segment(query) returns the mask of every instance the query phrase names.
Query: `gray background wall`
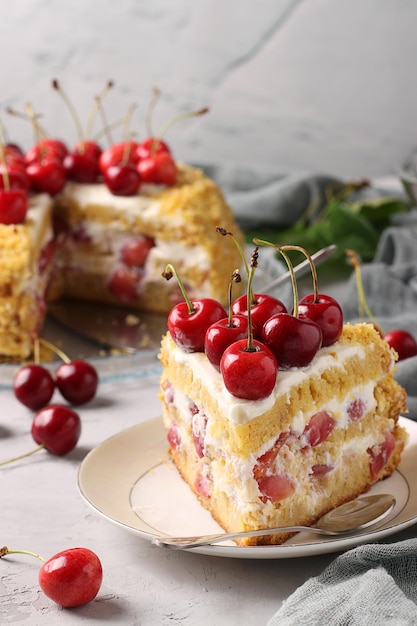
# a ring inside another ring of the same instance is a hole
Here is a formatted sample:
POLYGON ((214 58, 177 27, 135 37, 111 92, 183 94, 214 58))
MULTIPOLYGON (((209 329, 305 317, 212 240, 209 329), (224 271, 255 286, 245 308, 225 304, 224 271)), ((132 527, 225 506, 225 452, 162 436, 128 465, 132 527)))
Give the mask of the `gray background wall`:
POLYGON ((5 105, 22 109, 27 102, 33 103, 50 135, 61 135, 73 142, 75 130, 63 103, 50 87, 51 79, 59 77, 85 122, 94 96, 110 77, 116 85, 105 101, 108 120, 118 119, 133 102, 138 105, 133 125, 141 138, 145 135, 144 118, 154 85, 163 92, 155 113, 155 130, 177 113, 208 105, 210 114, 170 129, 168 137, 177 157, 188 162, 233 163, 281 173, 303 170, 347 176, 385 175, 394 172, 400 160, 417 142, 417 83, 415 72, 417 53, 417 2, 410 0, 129 0, 110 1, 100 0, 2 0, 0 6, 0 114, 10 137, 28 147, 33 136, 24 122, 5 115, 5 105))

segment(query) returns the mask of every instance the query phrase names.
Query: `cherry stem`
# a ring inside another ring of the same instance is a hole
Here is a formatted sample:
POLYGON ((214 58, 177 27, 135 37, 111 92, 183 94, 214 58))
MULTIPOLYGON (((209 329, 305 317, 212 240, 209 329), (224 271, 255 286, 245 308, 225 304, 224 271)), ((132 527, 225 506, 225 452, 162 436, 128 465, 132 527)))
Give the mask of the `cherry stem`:
POLYGON ((364 322, 365 313, 382 335, 385 334, 383 330, 372 313, 367 301, 363 285, 361 267, 361 263, 357 254, 354 250, 346 249, 345 252, 349 261, 354 268, 358 297, 358 311, 360 319, 364 322))
POLYGON ((54 79, 52 82, 53 89, 57 91, 66 104, 70 112, 76 127, 78 136, 80 141, 84 140, 83 139, 83 132, 81 123, 77 112, 71 101, 66 94, 62 89, 59 84, 58 80, 54 79))
MULTIPOLYGON (((216 227, 216 232, 223 236, 230 236, 232 239, 238 251, 243 263, 247 277, 249 276, 249 266, 246 259, 244 252, 240 243, 235 237, 232 232, 230 232, 225 229, 221 227, 216 227)), ((255 301, 252 286, 250 289, 250 299, 252 304, 255 304, 255 301)))
POLYGON ((27 116, 31 123, 34 131, 35 139, 35 143, 39 142, 43 139, 44 134, 41 129, 36 116, 33 106, 30 103, 25 106, 27 116))
POLYGON ((256 268, 258 264, 258 247, 256 247, 253 252, 251 258, 250 267, 248 275, 247 298, 247 306, 248 328, 247 346, 246 351, 249 352, 255 352, 256 350, 253 343, 253 333, 251 312, 252 302, 252 285, 255 272, 256 268))
MULTIPOLYGON (((298 304, 299 300, 297 283, 294 270, 293 265, 289 257, 286 252, 286 250, 291 249, 295 249, 306 253, 304 249, 298 246, 279 246, 271 242, 255 238, 253 240, 254 244, 272 247, 279 251, 285 260, 290 273, 293 291, 293 316, 298 318, 298 304)), ((317 276, 316 279, 317 282, 317 276)))
POLYGON ((153 95, 149 104, 148 109, 146 115, 146 129, 148 137, 152 137, 152 120, 153 114, 156 104, 159 99, 160 95, 160 91, 157 87, 153 87, 153 95))
POLYGON ((66 363, 70 363, 72 361, 71 360, 66 353, 61 350, 56 346, 50 342, 43 338, 38 338, 38 342, 48 348, 66 363))
POLYGON ((2 168, 2 174, 4 186, 4 191, 10 191, 10 180, 8 172, 5 152, 4 145, 5 144, 4 131, 2 123, 0 121, 0 160, 2 168))
POLYGON ((209 111, 209 107, 205 107, 198 110, 191 112, 187 112, 179 115, 173 118, 160 129, 156 136, 155 141, 152 142, 151 150, 152 156, 154 156, 163 137, 171 126, 182 120, 202 115, 209 111))
POLYGON ((172 264, 167 264, 165 270, 162 275, 166 280, 170 280, 174 274, 177 281, 182 294, 187 305, 189 315, 192 315, 196 310, 191 301, 186 291, 183 283, 178 273, 175 268, 172 264))
POLYGON ((0 467, 17 461, 30 456, 41 450, 45 448, 45 444, 40 444, 39 446, 26 453, 20 455, 9 459, 5 461, 0 462, 0 467))
POLYGON ((103 129, 96 133, 93 138, 94 141, 99 141, 102 137, 106 135, 110 146, 114 143, 111 135, 110 130, 114 129, 126 123, 127 119, 127 115, 109 124, 106 122, 104 110, 101 106, 100 111, 103 122, 103 129))
POLYGON ((15 554, 22 554, 32 556, 42 561, 42 562, 46 562, 46 559, 37 553, 30 551, 26 550, 22 550, 10 549, 6 546, 3 546, 0 550, 0 558, 1 558, 8 555, 15 554))
POLYGON ((286 245, 279 248, 279 249, 299 251, 306 257, 310 265, 311 273, 312 275, 313 285, 314 303, 317 303, 319 299, 318 294, 318 281, 317 270, 314 262, 311 256, 307 250, 300 246, 296 245, 286 245))
POLYGON ((235 269, 231 276, 229 283, 228 306, 228 326, 233 328, 233 324, 232 317, 233 319, 232 302, 232 297, 233 283, 241 283, 241 277, 239 269, 235 269))
POLYGON ((112 88, 114 84, 110 79, 102 90, 94 99, 94 103, 87 122, 86 129, 85 138, 90 140, 92 133, 93 125, 98 111, 99 111, 102 106, 102 102, 105 97, 112 88))
POLYGON ((131 121, 133 114, 137 107, 138 106, 134 104, 129 107, 127 115, 126 115, 124 131, 123 132, 123 140, 125 143, 121 163, 122 166, 124 166, 128 163, 132 148, 131 144, 129 140, 130 138, 130 134, 129 130, 131 121))

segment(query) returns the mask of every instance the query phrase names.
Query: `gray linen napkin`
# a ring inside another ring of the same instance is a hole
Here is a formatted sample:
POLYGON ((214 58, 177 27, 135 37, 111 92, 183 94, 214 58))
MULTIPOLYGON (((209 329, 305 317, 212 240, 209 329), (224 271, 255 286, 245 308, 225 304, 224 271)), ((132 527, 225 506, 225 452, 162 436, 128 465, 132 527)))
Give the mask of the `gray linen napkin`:
POLYGON ((320 575, 309 580, 292 594, 268 623, 268 626, 362 626, 415 626, 417 622, 417 538, 388 545, 364 545, 349 551, 335 559, 320 575))
MULTIPOLYGON (((267 626, 386 626, 415 626, 417 622, 417 538, 387 545, 369 544, 349 551, 335 559, 318 577, 311 578, 289 597, 269 622, 267 626)), ((274 176, 229 168, 204 168, 222 187, 240 225, 245 229, 270 227, 282 228, 292 225, 314 201, 321 198, 327 185, 339 182, 330 177, 302 175, 274 176)), ((382 234, 374 261, 362 266, 362 276, 367 300, 373 314, 385 331, 401 327, 417 337, 417 221, 411 222, 408 215, 404 224, 389 228, 382 234)), ((398 363, 396 377, 407 390, 409 410, 407 417, 417 420, 417 356, 398 363)), ((346 321, 358 321, 358 304, 356 283, 353 276, 348 282, 342 304, 346 321)))

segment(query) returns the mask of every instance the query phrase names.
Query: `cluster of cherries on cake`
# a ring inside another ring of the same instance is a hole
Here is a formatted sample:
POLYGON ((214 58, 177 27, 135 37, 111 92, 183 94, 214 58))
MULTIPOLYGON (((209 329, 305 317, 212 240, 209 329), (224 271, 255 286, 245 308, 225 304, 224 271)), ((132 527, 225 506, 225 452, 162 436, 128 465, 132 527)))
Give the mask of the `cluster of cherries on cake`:
MULTIPOLYGON (((343 314, 340 305, 333 297, 317 293, 317 279, 313 262, 311 261, 315 288, 314 292, 299 299, 293 269, 286 251, 294 248, 303 252, 310 261, 310 256, 305 250, 296 246, 283 246, 278 249, 286 258, 292 277, 294 292, 294 309, 289 313, 283 302, 271 295, 252 293, 253 276, 258 260, 258 246, 254 251, 248 271, 248 288, 246 294, 229 303, 229 315, 219 302, 209 298, 195 299, 191 302, 182 287, 185 301, 174 306, 168 317, 168 328, 175 343, 185 352, 204 352, 210 362, 221 374, 225 385, 229 392, 236 397, 249 400, 259 400, 270 395, 275 385, 279 368, 304 367, 310 364, 320 347, 332 345, 341 335, 343 324, 343 314)), ((167 266, 165 277, 170 278, 175 271, 172 266, 167 266)), ((239 273, 235 272, 230 282, 239 281, 239 273)), ((261 245, 273 245, 259 240, 253 240, 261 245)), ((218 232, 223 235, 232 235, 219 228, 218 232)))
MULTIPOLYGON (((46 137, 40 128, 35 114, 30 107, 27 116, 31 121, 39 140, 25 153, 18 145, 1 141, 0 182, 0 223, 13 224, 23 223, 27 210, 29 192, 46 193, 54 196, 60 193, 68 180, 80 183, 104 183, 112 194, 120 196, 132 196, 138 192, 142 184, 152 184, 170 186, 175 184, 177 177, 177 166, 169 145, 159 136, 150 136, 141 142, 130 139, 113 143, 104 150, 96 140, 83 137, 82 128, 74 107, 55 79, 52 86, 65 100, 78 130, 79 138, 72 150, 60 139, 46 137)), ((172 119, 169 126, 180 118, 206 113, 207 108, 172 119)))

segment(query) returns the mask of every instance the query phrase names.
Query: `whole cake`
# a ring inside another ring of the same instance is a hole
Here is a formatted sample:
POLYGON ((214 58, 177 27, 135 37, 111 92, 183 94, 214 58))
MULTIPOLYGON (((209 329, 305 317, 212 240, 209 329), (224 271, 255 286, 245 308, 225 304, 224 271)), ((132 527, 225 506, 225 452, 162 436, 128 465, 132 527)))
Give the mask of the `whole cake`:
MULTIPOLYGON (((398 423, 399 415, 406 410, 406 393, 394 379, 396 355, 371 324, 343 324, 329 346, 323 341, 308 362, 300 366, 279 367, 270 391, 253 400, 245 391, 236 395, 225 384, 225 359, 223 354, 220 368, 215 367, 204 351, 193 352, 183 348, 172 327, 162 340, 160 357, 163 368, 161 387, 162 412, 172 460, 202 504, 226 531, 243 531, 292 525, 311 525, 325 513, 367 491, 373 483, 390 475, 398 464, 408 434, 398 423)), ((284 542, 291 534, 275 534, 239 540, 242 545, 278 544, 284 542)), ((246 387, 262 385, 253 368, 250 372, 242 371, 246 387)), ((273 316, 282 319, 291 317, 284 311, 273 316)), ((269 341, 263 330, 262 340, 269 341)))
MULTIPOLYGON (((214 229, 220 222, 243 242, 243 237, 219 188, 200 169, 178 164, 175 182, 169 185, 146 182, 133 195, 114 195, 103 181, 86 183, 68 180, 56 195, 28 191, 28 208, 25 218, 18 223, 2 222, 0 196, 0 356, 8 358, 25 358, 31 355, 34 338, 41 332, 48 301, 67 298, 126 305, 133 309, 167 313, 180 296, 177 285, 160 280, 167 261, 174 259, 192 296, 207 296, 226 302, 228 289, 223 279, 225 269, 231 273, 241 261, 233 241, 227 238, 222 242, 214 229)), ((0 189, 0 194, 8 193, 0 189)))

